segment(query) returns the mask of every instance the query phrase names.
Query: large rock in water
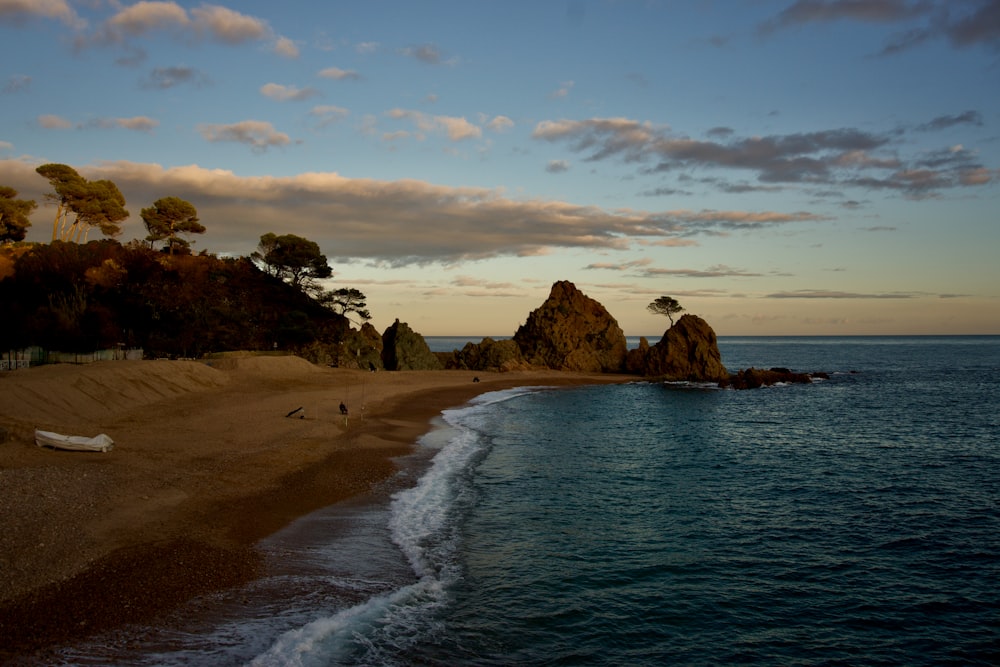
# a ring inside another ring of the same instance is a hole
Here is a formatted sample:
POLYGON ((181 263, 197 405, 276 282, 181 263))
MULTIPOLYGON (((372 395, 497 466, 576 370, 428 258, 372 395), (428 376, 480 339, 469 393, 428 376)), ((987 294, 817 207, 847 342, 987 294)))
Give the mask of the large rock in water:
POLYGON ((401 323, 397 318, 392 325, 387 328, 382 337, 382 362, 385 370, 442 370, 443 366, 435 354, 430 350, 422 336, 411 329, 406 323, 401 323))
POLYGON ((618 372, 623 370, 627 351, 627 343, 623 332, 617 322, 601 304, 583 294, 570 281, 559 281, 554 284, 547 300, 537 309, 530 313, 524 325, 518 328, 514 338, 526 361, 533 365, 559 370, 587 372, 618 372))
POLYGON ((696 381, 725 382, 730 378, 722 362, 715 333, 705 320, 690 314, 684 314, 677 323, 666 331, 659 342, 652 346, 643 338, 638 349, 629 351, 627 365, 629 371, 653 378, 676 381, 696 381))

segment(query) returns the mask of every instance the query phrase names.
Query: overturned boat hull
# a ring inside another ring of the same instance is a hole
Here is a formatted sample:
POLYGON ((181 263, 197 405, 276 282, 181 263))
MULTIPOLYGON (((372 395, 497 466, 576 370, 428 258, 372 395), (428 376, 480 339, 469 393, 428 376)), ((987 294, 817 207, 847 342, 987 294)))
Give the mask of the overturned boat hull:
POLYGON ((106 452, 113 448, 113 440, 107 435, 102 433, 93 437, 65 435, 36 429, 34 433, 36 444, 41 447, 49 447, 62 450, 81 451, 93 451, 106 452))

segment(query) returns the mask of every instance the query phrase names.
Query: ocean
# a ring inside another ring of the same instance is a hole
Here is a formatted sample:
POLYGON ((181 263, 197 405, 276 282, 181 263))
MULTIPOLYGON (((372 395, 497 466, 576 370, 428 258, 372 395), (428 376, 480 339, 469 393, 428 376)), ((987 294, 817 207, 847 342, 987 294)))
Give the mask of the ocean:
POLYGON ((244 589, 195 601, 158 628, 135 629, 126 639, 100 639, 63 651, 64 664, 240 665, 1000 665, 1000 336, 970 337, 720 337, 719 346, 727 369, 778 366, 831 373, 829 380, 739 392, 689 384, 636 383, 568 388, 526 387, 487 394, 445 411, 400 465, 400 473, 369 497, 357 498, 302 518, 260 545, 273 565, 268 577, 244 589))

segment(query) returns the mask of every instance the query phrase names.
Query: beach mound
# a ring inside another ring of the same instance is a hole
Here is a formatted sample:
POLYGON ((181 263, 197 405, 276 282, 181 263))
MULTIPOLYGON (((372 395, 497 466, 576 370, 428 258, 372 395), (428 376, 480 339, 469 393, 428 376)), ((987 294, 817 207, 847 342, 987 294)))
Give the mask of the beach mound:
POLYGON ((234 371, 251 373, 265 380, 269 379, 278 380, 294 379, 322 372, 323 369, 300 357, 294 356, 265 356, 242 354, 225 354, 205 361, 211 368, 224 371, 234 371))
POLYGON ((0 415, 14 423, 9 424, 15 434, 24 437, 22 430, 38 428, 54 427, 60 423, 98 424, 129 410, 192 393, 220 387, 229 382, 227 375, 202 363, 191 361, 107 361, 82 365, 57 364, 0 374, 0 415))

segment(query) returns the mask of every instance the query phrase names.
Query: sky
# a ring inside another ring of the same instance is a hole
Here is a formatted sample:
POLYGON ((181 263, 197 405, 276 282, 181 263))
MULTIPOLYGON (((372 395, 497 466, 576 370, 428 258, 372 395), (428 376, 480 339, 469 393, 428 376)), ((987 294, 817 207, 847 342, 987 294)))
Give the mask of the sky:
POLYGON ((110 178, 124 194, 130 214, 119 241, 146 238, 140 210, 165 196, 192 202, 207 232, 190 238, 193 250, 224 256, 249 256, 264 233, 293 234, 315 241, 335 271, 327 287, 361 289, 379 332, 398 319, 424 335, 510 336, 546 298, 554 281, 568 280, 607 308, 627 333, 657 340, 670 323, 645 309, 659 295, 671 296, 723 335, 1000 334, 1000 0, 667 0, 257 1, 0 0, 0 183, 39 203, 27 241, 49 242, 55 209, 44 198, 51 188, 34 168, 49 162, 68 164, 89 179, 110 178))

